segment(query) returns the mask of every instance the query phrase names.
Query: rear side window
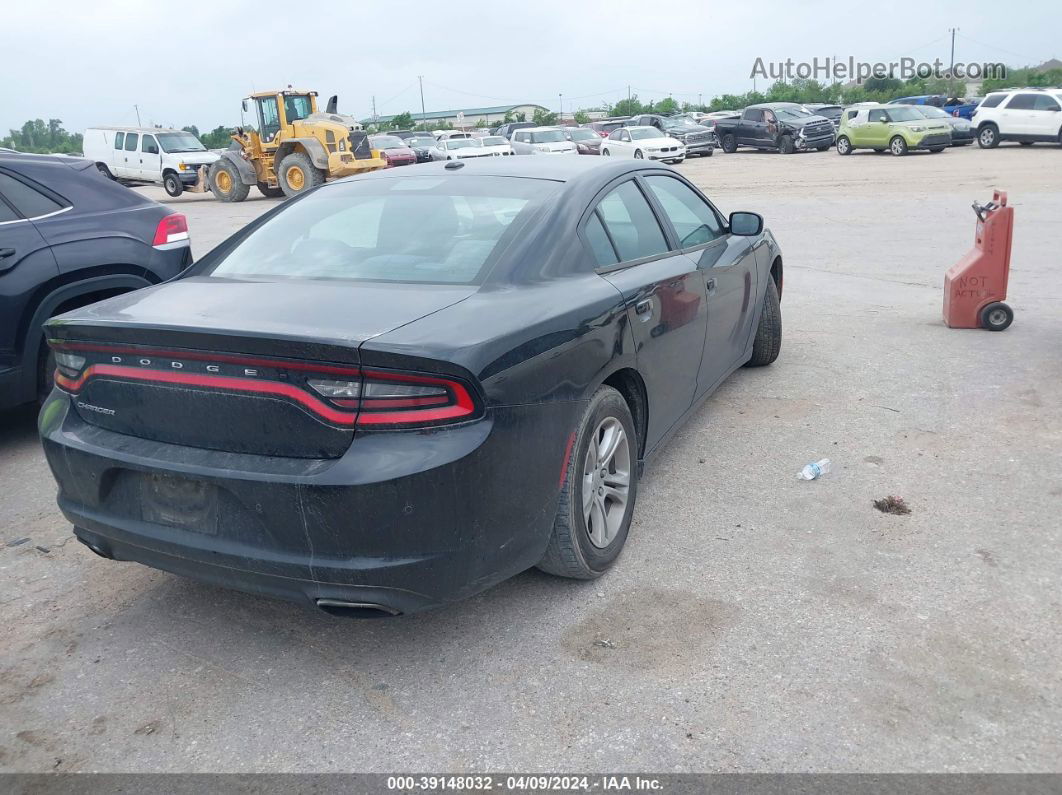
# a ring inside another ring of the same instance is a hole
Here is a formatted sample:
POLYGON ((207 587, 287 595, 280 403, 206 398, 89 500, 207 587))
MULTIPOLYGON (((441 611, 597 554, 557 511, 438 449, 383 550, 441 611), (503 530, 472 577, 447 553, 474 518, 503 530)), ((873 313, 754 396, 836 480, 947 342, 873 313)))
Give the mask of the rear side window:
POLYGON ((851 121, 855 119, 858 114, 858 110, 848 110, 845 115, 847 120, 851 121))
POLYGON ((1025 110, 1029 110, 1034 109, 1038 95, 1026 93, 1020 93, 1013 96, 1006 106, 1006 109, 1025 110))
POLYGON ((597 212, 596 211, 589 216, 584 232, 593 254, 595 262, 598 267, 606 267, 618 263, 619 260, 597 212))
POLYGON ((666 176, 648 176, 646 181, 675 230, 681 248, 687 248, 708 243, 723 235, 723 229, 719 220, 708 204, 685 184, 674 178, 666 176))
POLYGON ((25 218, 34 218, 58 211, 64 206, 27 184, 4 173, 0 173, 0 192, 25 218))
POLYGON ((978 107, 989 108, 997 107, 1002 101, 1006 95, 1004 94, 991 94, 984 99, 978 107))
POLYGON ((621 261, 625 262, 662 254, 669 250, 663 233, 646 199, 633 181, 626 181, 609 193, 598 205, 598 211, 615 245, 621 261))
POLYGON ((139 138, 139 135, 134 133, 129 133, 126 137, 125 145, 124 147, 125 151, 136 151, 139 138))
POLYGON ((114 143, 114 149, 119 150, 123 149, 125 134, 124 132, 117 132, 115 136, 114 143))

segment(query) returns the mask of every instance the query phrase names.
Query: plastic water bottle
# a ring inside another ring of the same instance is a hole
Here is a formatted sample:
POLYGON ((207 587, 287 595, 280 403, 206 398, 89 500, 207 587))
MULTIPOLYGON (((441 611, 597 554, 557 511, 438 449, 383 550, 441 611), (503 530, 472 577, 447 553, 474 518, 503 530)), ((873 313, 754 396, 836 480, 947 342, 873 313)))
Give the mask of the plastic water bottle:
POLYGON ((827 457, 818 461, 807 464, 797 475, 798 479, 808 480, 809 481, 814 480, 825 474, 829 474, 831 467, 831 461, 827 457))

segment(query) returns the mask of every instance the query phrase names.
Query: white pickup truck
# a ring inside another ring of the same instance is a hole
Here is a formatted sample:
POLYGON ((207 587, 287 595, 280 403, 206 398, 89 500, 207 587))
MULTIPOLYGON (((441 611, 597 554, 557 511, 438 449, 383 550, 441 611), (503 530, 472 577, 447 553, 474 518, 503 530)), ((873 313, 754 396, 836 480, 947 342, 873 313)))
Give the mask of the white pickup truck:
POLYGON ((101 172, 107 176, 122 181, 161 183, 169 196, 177 197, 186 189, 196 185, 200 170, 203 170, 203 179, 199 184, 205 184, 206 169, 218 159, 218 155, 207 150, 194 134, 182 130, 159 128, 116 127, 98 127, 85 130, 83 147, 85 157, 94 161, 101 172))

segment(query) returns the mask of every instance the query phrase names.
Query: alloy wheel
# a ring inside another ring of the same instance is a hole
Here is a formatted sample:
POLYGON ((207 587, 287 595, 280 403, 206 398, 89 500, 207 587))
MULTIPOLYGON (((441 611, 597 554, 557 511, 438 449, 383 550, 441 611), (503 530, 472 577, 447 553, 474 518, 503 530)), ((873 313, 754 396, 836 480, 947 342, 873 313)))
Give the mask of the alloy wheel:
POLYGON ((597 548, 606 548, 620 531, 627 510, 631 473, 631 453, 629 441, 620 421, 614 417, 606 417, 598 426, 591 438, 584 463, 582 482, 582 505, 585 524, 590 541, 597 548))

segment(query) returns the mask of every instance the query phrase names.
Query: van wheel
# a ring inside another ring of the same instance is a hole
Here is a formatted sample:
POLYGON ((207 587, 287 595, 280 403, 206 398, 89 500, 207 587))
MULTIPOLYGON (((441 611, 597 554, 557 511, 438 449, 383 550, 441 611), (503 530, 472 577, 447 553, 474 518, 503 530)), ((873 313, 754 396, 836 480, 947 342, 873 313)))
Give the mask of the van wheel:
POLYGON ((752 367, 769 365, 776 360, 780 352, 782 337, 782 323, 779 297, 776 284, 773 278, 769 278, 759 322, 757 327, 752 356, 746 365, 752 367))
POLYGON ((236 166, 226 158, 221 158, 211 166, 208 178, 210 189, 217 199, 224 202, 240 202, 246 199, 249 192, 250 186, 243 183, 236 166))
POLYGON ((892 155, 897 156, 905 156, 908 152, 908 145, 902 136, 896 136, 891 139, 889 148, 892 155))
POLYGON ((980 147, 984 149, 995 148, 999 143, 999 131, 995 124, 987 123, 978 131, 978 143, 980 147))
POLYGON ((791 154, 795 152, 795 146, 791 136, 785 135, 780 139, 779 144, 778 151, 783 154, 791 154))
POLYGON ((262 182, 258 182, 257 185, 258 190, 267 198, 280 198, 284 196, 283 190, 279 187, 271 187, 266 183, 262 182))
POLYGON ((836 149, 839 154, 845 156, 851 154, 853 149, 850 140, 845 136, 840 136, 837 140, 836 145, 836 149))
POLYGON ((111 180, 115 180, 115 178, 106 165, 102 163, 97 163, 96 166, 99 172, 105 177, 111 180))
POLYGON ((277 174, 279 184, 285 194, 289 197, 296 196, 321 184, 325 181, 325 173, 314 166, 309 156, 301 152, 294 152, 284 157, 280 164, 277 174))
POLYGON ((721 146, 724 152, 730 154, 736 152, 737 148, 736 139, 732 133, 728 133, 723 136, 721 143, 721 146))
POLYGON ((183 192, 184 188, 182 182, 175 172, 165 172, 163 179, 163 186, 166 193, 172 197, 179 197, 183 192))
POLYGON ((617 559, 627 538, 637 494, 638 441, 630 408, 620 393, 610 386, 602 386, 594 393, 575 430, 552 533, 544 557, 537 565, 541 570, 555 575, 579 579, 593 579, 602 575, 617 559))

